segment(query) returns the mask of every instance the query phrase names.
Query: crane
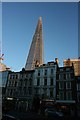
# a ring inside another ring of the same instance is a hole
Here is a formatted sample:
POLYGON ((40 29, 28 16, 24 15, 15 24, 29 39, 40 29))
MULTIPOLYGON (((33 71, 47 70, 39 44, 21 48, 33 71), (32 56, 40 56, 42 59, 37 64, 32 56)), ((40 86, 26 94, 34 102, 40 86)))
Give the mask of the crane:
POLYGON ((2 59, 3 60, 4 60, 3 56, 5 55, 3 53, 0 57, 0 63, 2 59))

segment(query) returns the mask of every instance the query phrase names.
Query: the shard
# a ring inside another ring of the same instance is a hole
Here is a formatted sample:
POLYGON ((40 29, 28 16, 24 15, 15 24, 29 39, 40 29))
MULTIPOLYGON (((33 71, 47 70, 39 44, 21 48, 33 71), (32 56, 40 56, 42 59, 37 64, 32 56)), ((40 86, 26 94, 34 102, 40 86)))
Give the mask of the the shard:
POLYGON ((42 32, 42 18, 40 17, 38 21, 38 23, 33 37, 29 52, 26 63, 25 68, 25 70, 31 70, 35 69, 36 64, 37 65, 39 65, 43 64, 43 45, 42 32))

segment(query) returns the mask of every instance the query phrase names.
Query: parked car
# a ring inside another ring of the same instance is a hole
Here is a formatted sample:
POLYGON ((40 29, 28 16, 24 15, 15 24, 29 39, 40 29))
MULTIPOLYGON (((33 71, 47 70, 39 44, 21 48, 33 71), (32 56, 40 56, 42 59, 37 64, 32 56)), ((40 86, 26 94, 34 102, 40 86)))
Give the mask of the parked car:
POLYGON ((10 115, 6 114, 2 114, 2 119, 0 120, 20 120, 10 115))
POLYGON ((61 112, 57 110, 53 107, 52 106, 48 106, 45 110, 45 116, 48 117, 53 117, 60 118, 64 116, 65 115, 61 112))

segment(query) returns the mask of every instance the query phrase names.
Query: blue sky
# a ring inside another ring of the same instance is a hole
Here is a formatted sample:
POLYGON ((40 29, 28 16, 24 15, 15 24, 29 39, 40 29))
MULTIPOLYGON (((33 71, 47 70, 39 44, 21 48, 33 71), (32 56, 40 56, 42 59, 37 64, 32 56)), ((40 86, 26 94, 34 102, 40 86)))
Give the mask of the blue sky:
POLYGON ((4 54, 4 59, 3 63, 10 67, 14 71, 19 71, 25 66, 30 46, 36 27, 38 20, 38 19, 41 15, 42 19, 43 27, 43 31, 44 51, 44 57, 45 63, 46 63, 53 60, 57 57, 59 60, 59 65, 62 66, 63 64, 63 60, 68 58, 75 59, 73 58, 78 58, 78 4, 75 2, 63 2, 65 3, 59 2, 55 2, 51 3, 47 2, 40 3, 24 2, 11 2, 13 3, 5 2, 7 3, 2 3, 2 51, 4 54))

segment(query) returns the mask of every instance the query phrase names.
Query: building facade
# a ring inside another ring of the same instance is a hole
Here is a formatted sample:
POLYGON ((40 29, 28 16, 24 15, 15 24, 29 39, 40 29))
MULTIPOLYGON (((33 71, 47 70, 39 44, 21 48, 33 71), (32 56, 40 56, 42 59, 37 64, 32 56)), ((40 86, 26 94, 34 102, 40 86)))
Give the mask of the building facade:
POLYGON ((80 102, 80 76, 75 76, 75 78, 77 85, 76 83, 77 87, 77 102, 80 102))
POLYGON ((80 118, 80 76, 75 76, 76 83, 77 89, 77 114, 80 118))
POLYGON ((34 71, 33 70, 29 71, 25 71, 24 67, 22 70, 23 71, 17 72, 13 72, 9 73, 8 78, 7 86, 5 98, 7 101, 11 101, 10 100, 14 101, 14 105, 13 107, 17 109, 21 109, 19 108, 24 109, 26 110, 28 106, 26 106, 30 103, 28 102, 31 101, 33 96, 33 75, 34 71))
POLYGON ((37 67, 35 68, 34 79, 34 84, 33 82, 34 90, 34 94, 38 94, 41 98, 44 94, 44 98, 52 99, 55 100, 56 96, 56 75, 57 63, 52 61, 53 62, 49 62, 46 64, 44 64, 39 67, 37 67))
POLYGON ((10 72, 8 76, 8 79, 6 92, 5 99, 9 101, 10 100, 16 101, 15 102, 15 104, 14 108, 15 106, 18 110, 21 106, 22 109, 26 109, 27 104, 31 106, 33 98, 35 95, 39 95, 40 99, 41 98, 44 96, 45 99, 51 99, 55 100, 56 98, 56 74, 57 64, 55 60, 55 62, 51 61, 53 62, 49 62, 46 64, 44 64, 40 66, 36 65, 36 66, 35 70, 30 70, 26 71, 23 67, 22 71, 18 72, 10 72))
POLYGON ((63 108, 68 109, 69 114, 71 111, 71 110, 75 110, 75 107, 77 99, 76 84, 76 82, 74 74, 74 67, 72 66, 67 67, 69 66, 65 67, 60 67, 57 69, 56 78, 56 101, 57 105, 61 106, 59 107, 65 107, 63 108))
MULTIPOLYGON (((58 64, 58 60, 56 59, 55 61, 49 62, 40 66, 36 65, 35 70, 26 71, 23 67, 22 71, 18 72, 10 72, 8 76, 8 80, 7 85, 6 94, 5 96, 6 100, 12 100, 14 101, 14 108, 18 109, 27 110, 28 107, 30 107, 31 109, 33 97, 38 95, 40 99, 44 98, 46 100, 53 100, 56 105, 61 109, 63 109, 60 107, 64 106, 69 109, 69 114, 72 108, 73 109, 75 110, 75 108, 77 101, 79 98, 80 92, 78 88, 79 88, 79 82, 76 77, 75 79, 74 70, 74 66, 64 67, 59 67, 58 64)), ((10 102, 13 103, 12 101, 10 102)))
POLYGON ((66 66, 72 66, 73 63, 75 76, 80 76, 80 58, 76 59, 68 59, 63 61, 64 68, 66 66))

